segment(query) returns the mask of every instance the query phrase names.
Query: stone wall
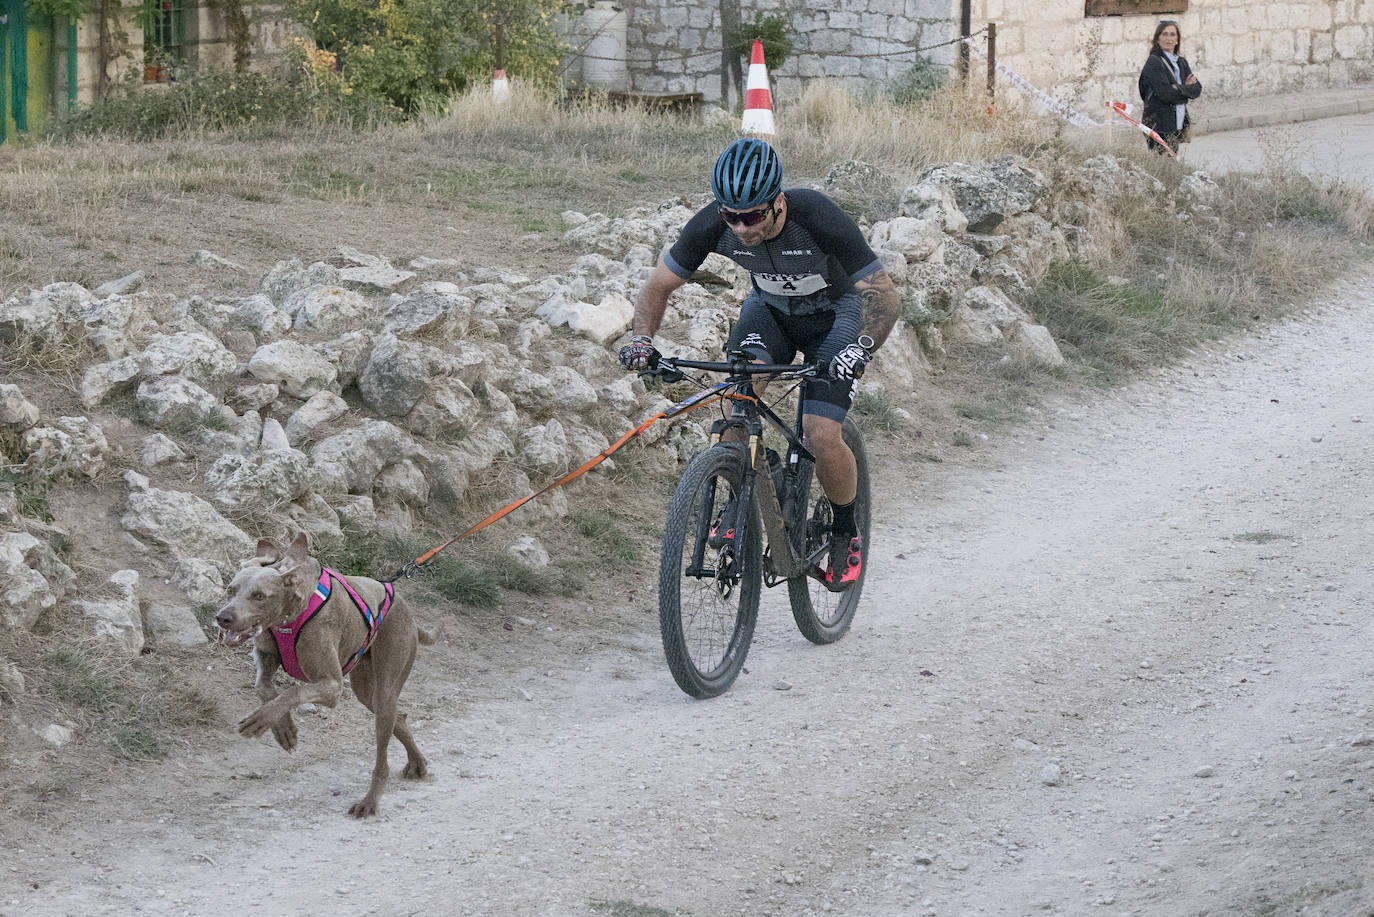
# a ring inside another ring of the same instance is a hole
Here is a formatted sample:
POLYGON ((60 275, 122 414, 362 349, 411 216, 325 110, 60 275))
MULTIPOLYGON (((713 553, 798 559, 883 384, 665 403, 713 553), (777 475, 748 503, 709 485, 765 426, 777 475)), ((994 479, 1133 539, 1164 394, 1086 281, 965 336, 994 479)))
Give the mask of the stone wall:
MULTIPOLYGON (((793 55, 779 67, 769 67, 779 98, 797 98, 806 80, 823 77, 838 79, 858 91, 897 78, 910 69, 916 59, 914 49, 954 38, 957 19, 950 0, 838 0, 830 5, 789 4, 794 46, 793 55)), ((702 92, 709 101, 722 102, 720 71, 721 18, 718 0, 624 0, 620 4, 629 16, 628 47, 633 90, 648 93, 702 92)), ((778 14, 778 3, 741 1, 741 21, 752 21, 756 12, 778 14)), ((954 60, 950 46, 922 55, 945 65, 954 60)), ((739 101, 733 90, 725 104, 739 101)))
POLYGON ((1080 85, 1079 100, 1093 115, 1104 99, 1123 99, 1139 104, 1136 82, 1158 19, 1178 19, 1183 38, 1183 52, 1204 84, 1203 105, 1214 99, 1257 97, 1270 93, 1346 85, 1374 78, 1374 0, 1305 0, 1257 3, 1240 0, 1193 0, 1187 12, 1084 18, 1082 0, 1049 0, 1032 4, 1023 0, 973 0, 975 29, 990 19, 998 22, 998 57, 1030 81, 1060 96, 1080 85), (1088 49, 1100 37, 1100 58, 1093 76, 1083 80, 1088 49))
MULTIPOLYGON (((1256 3, 1241 0, 1194 0, 1186 13, 1084 17, 1084 0, 973 0, 972 17, 975 31, 994 20, 998 26, 998 56, 1033 83, 1063 98, 1075 93, 1079 104, 1094 115, 1104 99, 1138 101, 1134 86, 1158 18, 1178 18, 1184 37, 1184 51, 1205 85, 1205 100, 1261 96, 1267 93, 1343 85, 1374 79, 1374 0, 1302 0, 1256 3), (1099 41, 1096 68, 1087 75, 1088 49, 1099 41)), ((794 55, 771 73, 779 103, 796 97, 807 79, 834 77, 857 89, 869 89, 905 74, 916 57, 912 50, 950 39, 957 29, 958 0, 839 0, 827 7, 788 3, 795 41, 794 55)), ((632 89, 647 93, 701 92, 710 101, 721 101, 720 54, 721 30, 719 0, 620 0, 629 18, 628 51, 632 89)), ((756 11, 777 15, 780 4, 741 0, 741 20, 751 21, 756 11)), ((942 65, 952 64, 954 53, 948 46, 922 55, 942 65)), ((725 104, 739 101, 732 92, 725 104)))

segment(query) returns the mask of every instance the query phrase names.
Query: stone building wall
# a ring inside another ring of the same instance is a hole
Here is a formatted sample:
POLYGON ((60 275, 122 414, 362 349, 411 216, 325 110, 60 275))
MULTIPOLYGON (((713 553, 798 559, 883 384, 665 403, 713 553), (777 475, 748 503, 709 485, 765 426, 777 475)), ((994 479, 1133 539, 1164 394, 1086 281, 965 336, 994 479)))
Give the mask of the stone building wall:
MULTIPOLYGON (((784 4, 741 0, 741 21, 753 21, 756 12, 790 17, 794 51, 781 67, 769 67, 779 97, 797 97, 805 81, 819 77, 835 78, 859 91, 901 76, 916 62, 915 48, 946 41, 955 36, 957 21, 950 0, 838 0, 826 5, 792 2, 784 4)), ((632 89, 646 93, 702 92, 707 100, 721 102, 721 20, 718 0, 623 0, 618 4, 628 13, 628 44, 632 89)), ((948 46, 923 56, 944 64, 953 60, 952 50, 948 46)), ((732 91, 727 105, 738 100, 732 91)))
MULTIPOLYGON (((1184 36, 1184 51, 1205 85, 1205 100, 1261 96, 1267 93, 1346 85, 1374 79, 1374 0, 1193 0, 1185 13, 1085 17, 1083 0, 972 0, 973 29, 995 20, 998 27, 998 57, 1033 83, 1064 99, 1071 97, 1094 116, 1104 99, 1138 101, 1134 86, 1155 24, 1159 18, 1177 18, 1184 36), (1096 48, 1097 66, 1088 74, 1089 48, 1096 48)), ((741 21, 751 21, 756 11, 791 16, 795 51, 782 67, 770 71, 780 103, 797 96, 805 81, 819 77, 836 78, 858 90, 872 89, 907 72, 916 56, 911 50, 950 39, 957 30, 959 0, 838 0, 828 6, 741 0, 741 21)), ((618 0, 629 17, 627 40, 632 89, 647 93, 701 92, 710 101, 721 101, 720 58, 721 27, 718 0, 618 0)), ((953 63, 953 49, 946 47, 922 55, 941 65, 953 63)))
POLYGON ((1139 104, 1136 82, 1158 19, 1177 19, 1183 38, 1183 52, 1204 84, 1203 106, 1216 99, 1264 96, 1268 93, 1347 85, 1374 79, 1374 0, 1297 0, 1293 2, 1256 2, 1244 0, 1191 0, 1187 12, 1085 18, 1082 0, 973 0, 974 26, 993 18, 998 22, 998 57, 1033 82, 1062 97, 1081 85, 1078 97, 1085 108, 1099 106, 1104 99, 1122 99, 1139 104), (1092 75, 1083 79, 1089 46, 1100 40, 1099 64, 1092 75))
MULTIPOLYGON (((183 69, 191 71, 233 68, 233 49, 222 16, 203 0, 186 3, 185 36, 186 63, 183 69)), ((250 67, 267 70, 283 66, 285 45, 300 27, 286 18, 281 3, 265 0, 251 7, 253 41, 250 67)), ((94 13, 82 19, 77 26, 77 102, 88 105, 97 98, 101 61, 99 19, 94 13)), ((138 82, 143 60, 143 33, 131 8, 124 11, 121 28, 126 38, 116 44, 124 52, 106 65, 106 72, 111 83, 138 82)), ((66 100, 68 74, 66 62, 68 32, 64 27, 54 30, 54 55, 55 92, 59 99, 66 100)), ((156 90, 166 84, 148 84, 149 89, 156 90)))

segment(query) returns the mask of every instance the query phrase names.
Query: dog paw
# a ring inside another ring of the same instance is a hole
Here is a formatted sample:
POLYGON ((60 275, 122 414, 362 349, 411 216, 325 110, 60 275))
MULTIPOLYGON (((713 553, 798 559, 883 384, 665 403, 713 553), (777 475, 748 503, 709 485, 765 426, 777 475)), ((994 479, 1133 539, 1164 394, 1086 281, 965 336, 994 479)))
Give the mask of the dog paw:
POLYGON ((272 725, 272 721, 261 715, 261 711, 256 711, 240 721, 237 727, 238 734, 248 737, 258 737, 272 725))
POLYGON ((376 816, 378 813, 378 807, 377 800, 369 796, 350 807, 348 814, 355 818, 363 818, 376 816))
POLYGON ((289 718, 272 726, 272 733, 278 744, 286 751, 292 752, 297 744, 297 731, 293 721, 289 718))
POLYGON ((409 779, 422 779, 428 775, 427 761, 422 756, 414 759, 408 760, 403 772, 403 777, 409 779))

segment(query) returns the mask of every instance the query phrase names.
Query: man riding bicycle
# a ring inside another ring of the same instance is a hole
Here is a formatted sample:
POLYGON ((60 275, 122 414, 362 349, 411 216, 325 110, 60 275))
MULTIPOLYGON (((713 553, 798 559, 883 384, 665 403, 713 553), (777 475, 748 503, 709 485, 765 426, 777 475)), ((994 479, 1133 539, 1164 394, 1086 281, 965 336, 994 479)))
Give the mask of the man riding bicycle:
POLYGON ((670 294, 688 281, 712 251, 727 256, 751 272, 753 283, 727 345, 727 351, 743 351, 766 363, 790 363, 800 350, 806 362, 825 367, 826 377, 807 380, 802 389, 804 432, 816 460, 815 474, 832 506, 833 518, 831 546, 825 578, 828 589, 841 592, 860 579, 864 549, 853 514, 858 478, 854 456, 842 436, 842 423, 853 399, 855 383, 894 325, 902 307, 893 282, 854 221, 824 194, 807 189, 783 189, 781 162, 775 150, 765 142, 750 137, 733 142, 718 158, 710 179, 716 202, 698 211, 660 261, 636 300, 631 342, 619 351, 620 363, 633 370, 647 369, 658 360, 652 339, 662 320, 670 294))

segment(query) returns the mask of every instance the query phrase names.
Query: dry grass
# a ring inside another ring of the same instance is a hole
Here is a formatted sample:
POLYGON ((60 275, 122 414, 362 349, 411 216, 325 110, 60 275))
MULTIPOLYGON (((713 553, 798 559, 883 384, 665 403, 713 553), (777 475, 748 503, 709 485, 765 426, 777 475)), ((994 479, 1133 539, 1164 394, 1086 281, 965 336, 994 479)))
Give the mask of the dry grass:
POLYGON ((994 108, 981 90, 951 82, 917 104, 903 105, 881 99, 862 99, 838 84, 822 80, 810 82, 795 105, 781 104, 777 118, 780 128, 778 147, 785 153, 789 166, 820 172, 836 161, 859 158, 901 175, 913 175, 934 162, 977 161, 1014 153, 1031 156, 1044 145, 1043 125, 1027 115, 1024 103, 1018 98, 1001 98, 994 108))

